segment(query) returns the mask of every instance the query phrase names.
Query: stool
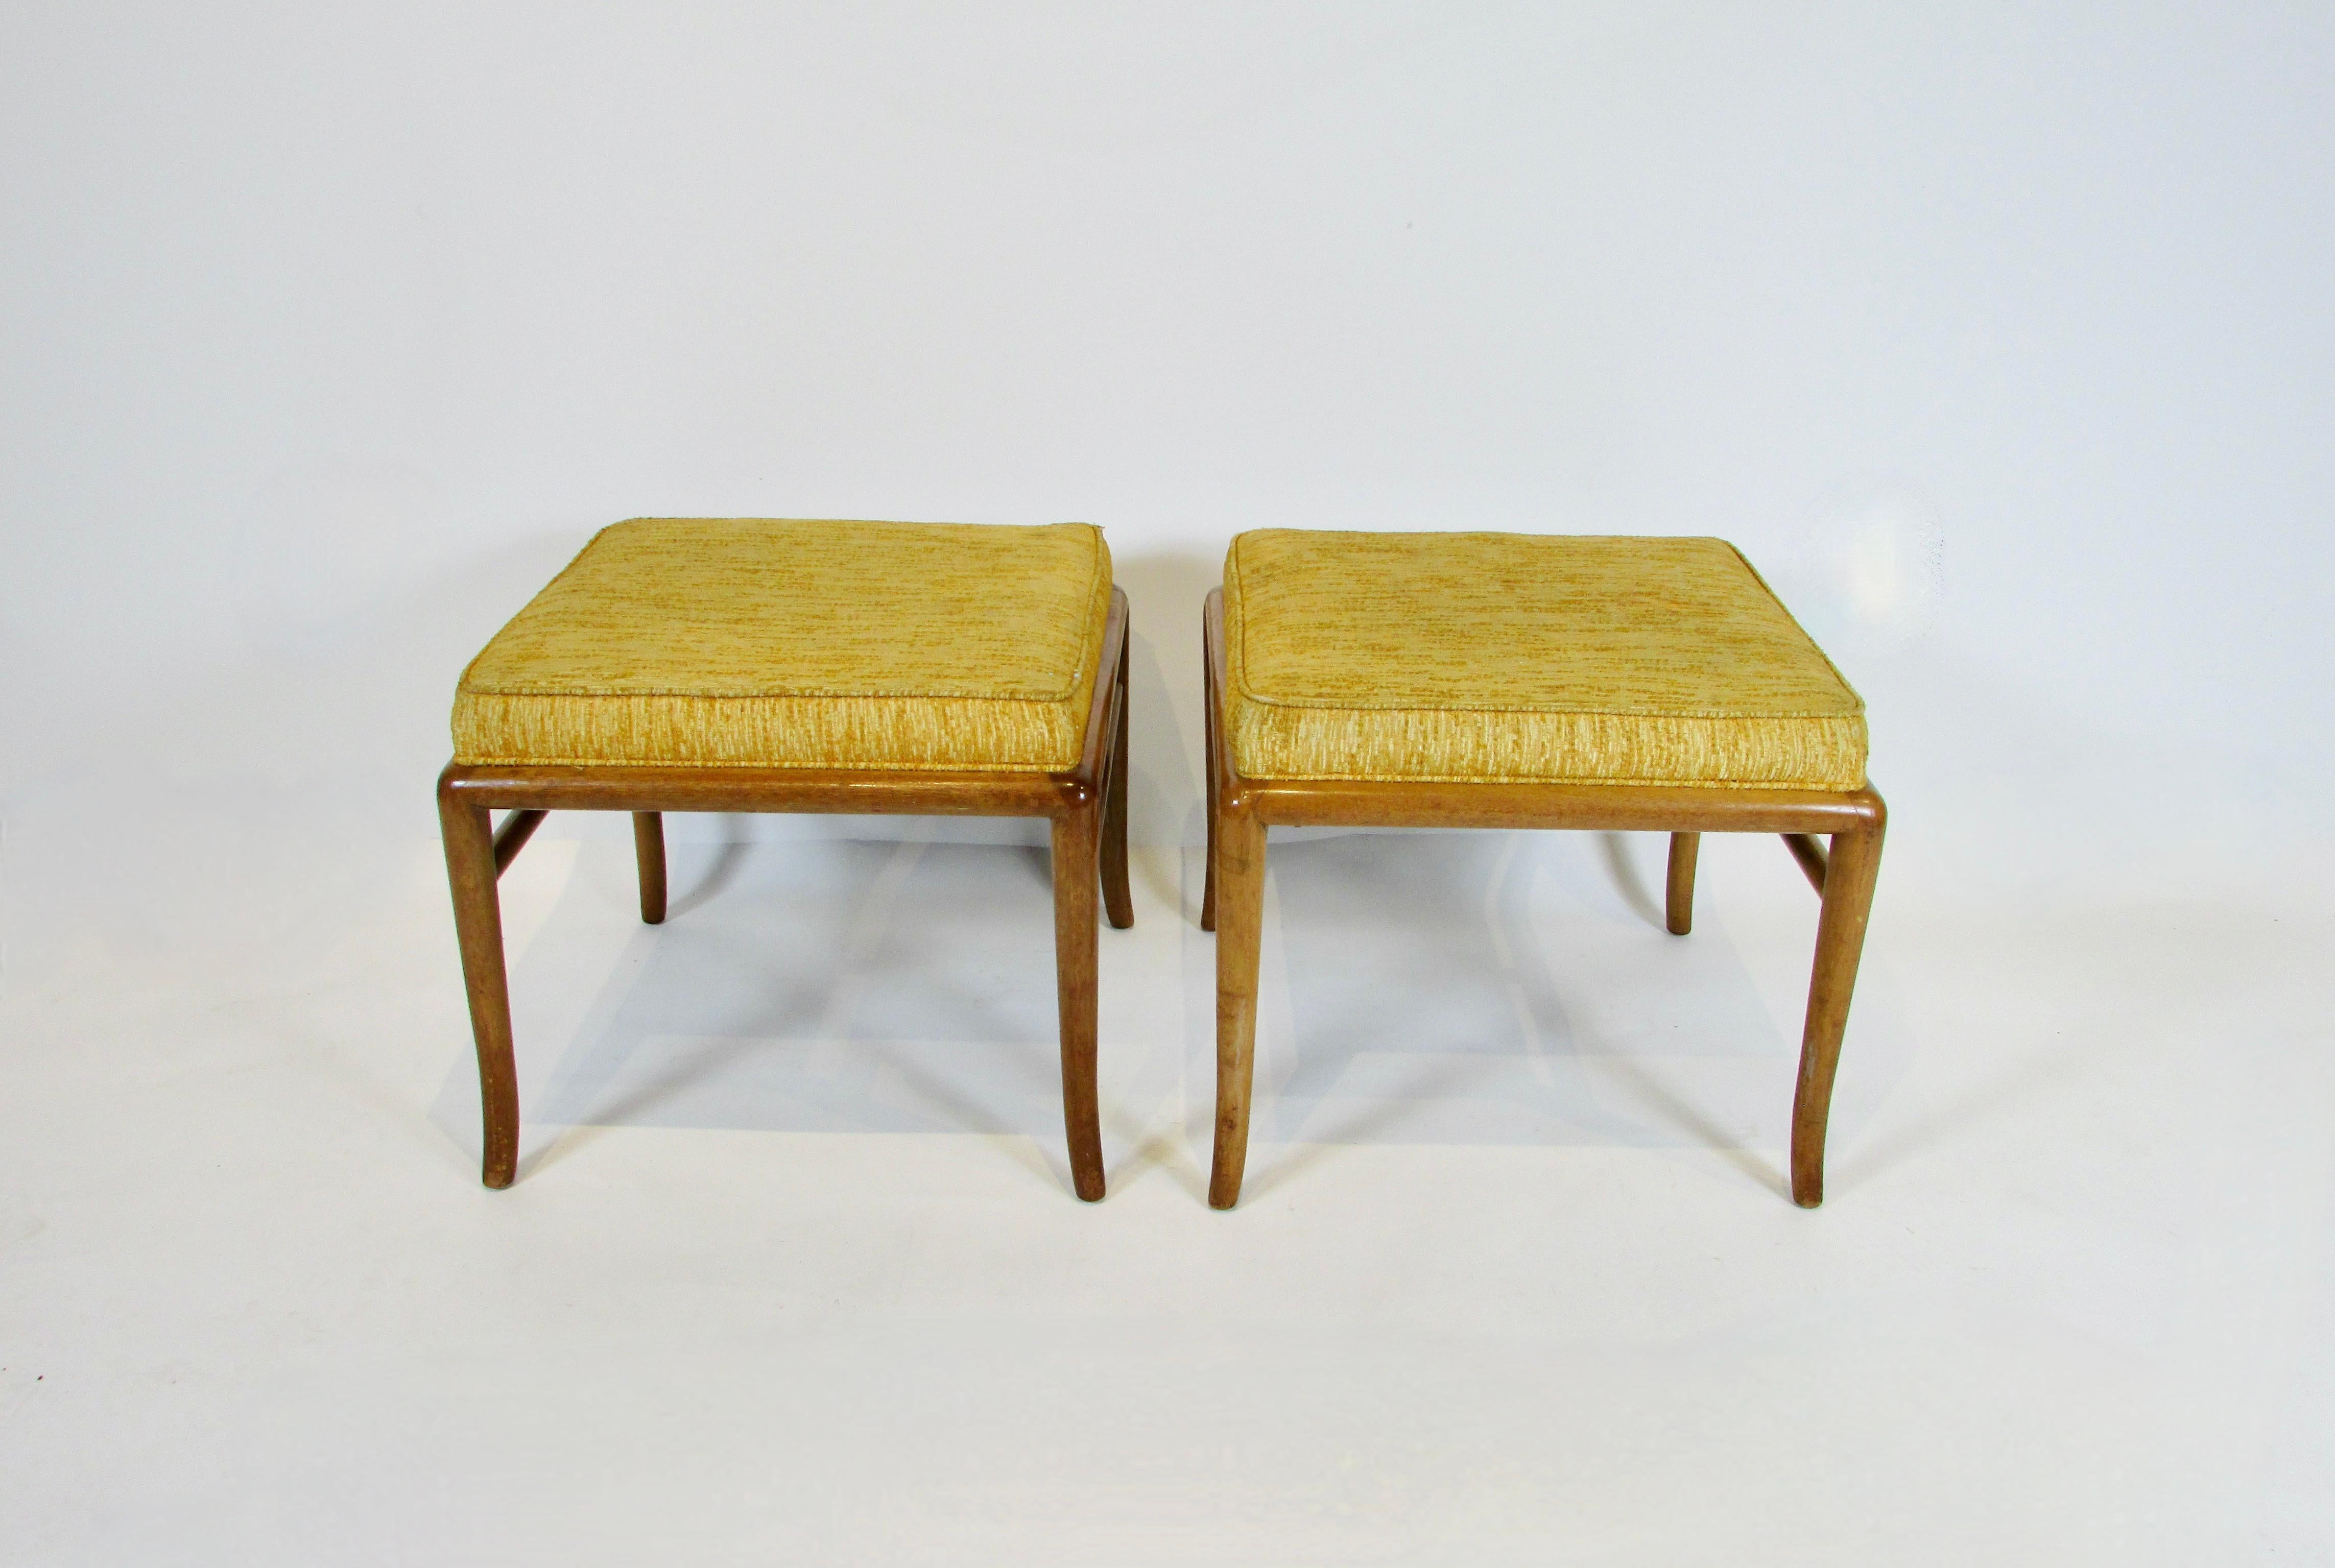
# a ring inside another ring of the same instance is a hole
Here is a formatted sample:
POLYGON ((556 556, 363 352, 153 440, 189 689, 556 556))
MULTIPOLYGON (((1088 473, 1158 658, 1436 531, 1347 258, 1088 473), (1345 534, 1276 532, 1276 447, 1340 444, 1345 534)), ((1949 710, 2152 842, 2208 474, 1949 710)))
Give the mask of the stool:
POLYGON ((1822 898, 1793 1117, 1790 1189, 1803 1207, 1821 1203, 1826 1119, 1885 830, 1885 807, 1865 779, 1866 732, 1862 702, 1732 546, 1717 539, 1264 530, 1237 537, 1205 613, 1208 857, 1201 925, 1217 933, 1217 1108, 1209 1203, 1229 1209, 1241 1190, 1248 1134, 1266 831, 1271 825, 1390 825, 1671 831, 1666 925, 1688 933, 1700 832, 1779 833, 1822 898))
POLYGON ((454 757, 438 781, 439 808, 480 1073, 486 1186, 507 1187, 515 1177, 519 1112, 496 880, 551 808, 630 811, 634 819, 643 920, 661 924, 666 908, 663 811, 960 814, 1050 819, 1065 1121, 1075 1191, 1090 1202, 1104 1194, 1096 1087, 1098 883, 1111 925, 1133 924, 1126 863, 1127 608, 1099 529, 1080 523, 1034 527, 751 519, 638 519, 608 527, 492 640, 460 678, 453 714, 454 757), (491 829, 493 808, 513 813, 491 829))

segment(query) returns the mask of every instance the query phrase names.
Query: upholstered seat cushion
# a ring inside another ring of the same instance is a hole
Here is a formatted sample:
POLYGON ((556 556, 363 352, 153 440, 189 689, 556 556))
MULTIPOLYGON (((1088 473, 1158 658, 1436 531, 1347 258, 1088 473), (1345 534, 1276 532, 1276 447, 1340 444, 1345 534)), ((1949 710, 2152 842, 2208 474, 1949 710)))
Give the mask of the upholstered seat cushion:
POLYGON ((460 763, 698 765, 828 769, 1066 770, 1079 762, 1111 595, 1110 560, 1098 528, 1080 523, 1035 527, 763 519, 638 519, 607 527, 489 643, 461 677, 451 721, 460 763))
POLYGON ((1239 773, 1253 778, 1547 781, 1854 789, 1865 782, 1866 733, 1862 702, 1732 545, 1712 538, 1258 530, 1235 539, 1225 569, 1228 745, 1239 773))

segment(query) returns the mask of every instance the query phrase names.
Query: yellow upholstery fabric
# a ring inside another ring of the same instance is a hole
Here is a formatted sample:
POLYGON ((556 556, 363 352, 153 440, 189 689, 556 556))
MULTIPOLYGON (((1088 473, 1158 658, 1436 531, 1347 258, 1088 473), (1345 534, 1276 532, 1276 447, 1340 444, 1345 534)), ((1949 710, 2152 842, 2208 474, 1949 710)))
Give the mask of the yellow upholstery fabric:
POLYGON ((1080 523, 1035 527, 766 519, 636 519, 606 528, 483 651, 460 678, 451 722, 459 763, 654 764, 892 769, 1066 770, 1079 762, 1109 605, 1110 561, 1099 528, 1080 523))
POLYGON ((1265 530, 1238 536, 1226 563, 1226 734, 1236 769, 1248 778, 1547 781, 1854 789, 1865 782, 1866 731, 1862 702, 1733 546, 1717 539, 1265 530))

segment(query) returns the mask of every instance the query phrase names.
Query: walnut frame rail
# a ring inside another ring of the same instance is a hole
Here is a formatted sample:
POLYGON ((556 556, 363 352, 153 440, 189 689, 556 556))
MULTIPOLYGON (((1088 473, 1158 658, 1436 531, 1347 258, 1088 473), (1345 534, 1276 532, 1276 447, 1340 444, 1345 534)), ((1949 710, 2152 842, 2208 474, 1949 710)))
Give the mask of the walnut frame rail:
POLYGON ((509 1187, 517 1175, 518 1100, 497 881, 551 809, 626 811, 634 816, 642 919, 652 925, 665 919, 666 890, 662 813, 668 811, 952 815, 1042 818, 1051 821, 1058 992, 1066 1129, 1074 1189, 1081 1200, 1099 1201, 1105 1190, 1097 1094, 1097 905, 1118 929, 1133 924, 1126 853, 1128 605, 1124 592, 1114 587, 1080 763, 1071 772, 862 770, 624 765, 544 767, 450 764, 439 778, 437 798, 480 1076, 484 1139, 481 1178, 489 1188, 509 1187), (499 830, 489 830, 495 809, 511 811, 499 830))
POLYGON ((1707 831, 1779 834, 1823 899, 1793 1113, 1790 1163, 1791 1197, 1804 1208, 1821 1204, 1826 1134, 1833 1085, 1874 892, 1886 820, 1884 802, 1870 786, 1848 792, 1613 784, 1504 783, 1249 779, 1236 773, 1225 739, 1223 596, 1221 587, 1209 594, 1204 613, 1207 857, 1201 926, 1217 933, 1217 1099, 1209 1204, 1219 1210, 1234 1207, 1242 1186, 1248 1139, 1266 836, 1269 826, 1406 826, 1668 831, 1671 834, 1666 894, 1666 927, 1674 934, 1689 933, 1700 836, 1707 831), (1815 838, 1829 835, 1829 856, 1815 838))

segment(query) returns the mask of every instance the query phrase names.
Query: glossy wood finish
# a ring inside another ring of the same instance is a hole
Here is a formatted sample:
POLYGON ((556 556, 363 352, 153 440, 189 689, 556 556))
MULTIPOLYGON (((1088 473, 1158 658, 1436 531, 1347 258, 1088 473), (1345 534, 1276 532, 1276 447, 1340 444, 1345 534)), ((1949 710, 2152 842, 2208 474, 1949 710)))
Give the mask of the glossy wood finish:
POLYGON ((1826 850, 1811 835, 1802 833, 1786 833, 1781 836, 1786 846, 1816 891, 1820 895, 1825 891, 1827 873, 1827 857, 1826 850))
POLYGON ((1122 639, 1112 699, 1111 744, 1104 764, 1106 770, 1100 857, 1103 903, 1110 925, 1122 929, 1132 927, 1133 916, 1127 848, 1129 727, 1128 673, 1129 649, 1122 639))
POLYGON ((1869 826, 1879 808, 1879 797, 1868 789, 1848 793, 1655 786, 1348 780, 1262 780, 1228 777, 1220 811, 1236 804, 1274 826, 1334 826, 1402 825, 1465 828, 1545 828, 1625 831, 1836 832, 1869 826))
POLYGON ((1211 1207, 1228 1210, 1236 1203, 1244 1177, 1250 1119, 1267 826, 1247 810, 1222 809, 1217 821, 1216 965, 1216 1107, 1209 1197, 1211 1207))
POLYGON ((1808 1006, 1806 1015, 1792 1127, 1791 1184, 1794 1201, 1804 1207, 1816 1207, 1823 1201, 1825 1146, 1833 1087, 1877 877, 1886 819, 1876 819, 1867 831, 1834 835, 1826 876, 1808 1006))
POLYGON ((483 1128, 482 1181, 491 1188, 508 1187, 515 1177, 518 1125, 518 1103, 497 882, 497 848, 487 808, 462 800, 441 779, 438 798, 443 843, 480 1079, 483 1128))
POLYGON ((633 814, 642 920, 648 924, 660 924, 665 920, 667 901, 666 859, 660 812, 636 812, 633 814))
POLYGON ((1100 812, 1090 808, 1055 818, 1051 825, 1061 1053, 1066 1133, 1074 1188, 1080 1197, 1091 1202, 1104 1195, 1097 1086, 1098 1028, 1098 859, 1100 844, 1100 812))
POLYGON ((466 799, 497 809, 528 805, 542 808, 654 811, 771 812, 1051 817, 1094 793, 1092 780, 1079 774, 929 772, 677 767, 540 767, 454 764, 451 769, 456 787, 466 799))
POLYGON ((1846 792, 1655 786, 1259 779, 1239 776, 1226 741, 1221 589, 1209 595, 1204 620, 1211 886, 1204 900, 1202 928, 1217 931, 1218 1108, 1209 1202, 1220 1209, 1234 1205, 1242 1182, 1253 1071, 1256 976, 1267 827, 1274 825, 1433 826, 1671 832, 1666 925, 1681 935, 1691 927, 1694 876, 1701 832, 1768 832, 1784 835, 1805 868, 1813 854, 1824 897, 1793 1121, 1792 1186, 1795 1201, 1810 1207, 1821 1201, 1825 1126, 1885 827, 1885 805, 1871 787, 1846 792), (1830 872, 1811 835, 1831 835, 1830 872))
POLYGON ((1685 935, 1691 931, 1693 897, 1700 834, 1696 832, 1675 832, 1671 834, 1666 884, 1666 928, 1671 934, 1685 935))
POLYGON ((513 811, 493 834, 492 849, 494 869, 498 878, 538 830, 547 813, 540 809, 513 811))
POLYGON ((618 810, 633 813, 643 919, 659 924, 666 914, 665 858, 661 814, 667 810, 985 815, 1043 818, 1052 821, 1057 962, 1067 1133, 1075 1187, 1081 1199, 1097 1200, 1104 1192, 1097 1094, 1096 925, 1098 904, 1109 903, 1113 925, 1132 924, 1125 844, 1127 601, 1115 588, 1079 765, 1070 772, 883 771, 632 766, 534 767, 449 764, 437 784, 441 826, 480 1073, 485 1136, 482 1176, 489 1187, 508 1187, 516 1176, 518 1108, 496 878, 553 808, 618 810), (499 835, 490 832, 490 809, 512 810, 499 835))

